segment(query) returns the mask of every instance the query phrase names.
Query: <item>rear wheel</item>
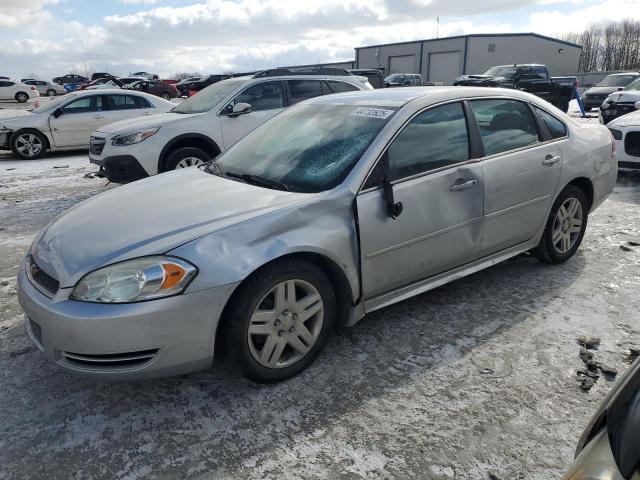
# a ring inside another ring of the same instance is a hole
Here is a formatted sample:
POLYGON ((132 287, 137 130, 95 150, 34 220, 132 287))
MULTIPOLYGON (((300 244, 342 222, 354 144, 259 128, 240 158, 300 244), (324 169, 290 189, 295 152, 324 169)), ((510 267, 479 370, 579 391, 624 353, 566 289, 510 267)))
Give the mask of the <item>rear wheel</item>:
POLYGON ((336 311, 335 295, 329 279, 319 267, 305 259, 283 259, 265 267, 249 278, 239 289, 228 308, 226 318, 228 330, 227 345, 244 374, 249 378, 260 383, 275 383, 291 377, 306 369, 321 352, 333 327, 336 311))
POLYGON ((27 102, 28 98, 29 100, 29 96, 27 93, 23 92, 18 92, 17 94, 16 92, 15 98, 18 102, 23 103, 27 102))
POLYGON ((10 145, 12 152, 18 157, 22 159, 29 160, 37 159, 42 157, 46 151, 46 139, 40 132, 33 130, 24 130, 17 132, 11 136, 10 145))
POLYGON ((176 150, 169 155, 165 165, 165 171, 191 167, 201 165, 211 160, 211 156, 208 153, 201 149, 193 147, 184 147, 176 150))
POLYGON ((50 90, 47 90, 47 96, 50 96, 51 97, 56 95, 56 91, 52 89, 48 89, 50 90))
POLYGON ((547 221, 546 227, 539 244, 532 253, 538 258, 546 263, 557 264, 568 260, 578 249, 582 241, 586 228, 588 217, 589 203, 583 191, 574 185, 568 185, 560 194, 554 204, 547 221))

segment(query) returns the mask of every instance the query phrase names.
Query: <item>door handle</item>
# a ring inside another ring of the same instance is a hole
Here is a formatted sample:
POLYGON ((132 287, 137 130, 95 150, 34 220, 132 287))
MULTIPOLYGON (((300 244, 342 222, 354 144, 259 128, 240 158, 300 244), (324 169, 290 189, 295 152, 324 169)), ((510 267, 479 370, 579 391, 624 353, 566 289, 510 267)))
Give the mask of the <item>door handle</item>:
POLYGON ((474 187, 478 182, 478 181, 474 179, 472 180, 468 180, 460 179, 450 187, 450 191, 460 191, 468 189, 474 187))
POLYGON ((555 155, 547 154, 544 159, 542 163, 542 164, 546 166, 550 166, 556 163, 560 160, 561 160, 561 156, 559 155, 555 155))
POLYGON ((94 118, 99 119, 105 118, 104 117, 104 115, 96 114, 94 117, 94 118))

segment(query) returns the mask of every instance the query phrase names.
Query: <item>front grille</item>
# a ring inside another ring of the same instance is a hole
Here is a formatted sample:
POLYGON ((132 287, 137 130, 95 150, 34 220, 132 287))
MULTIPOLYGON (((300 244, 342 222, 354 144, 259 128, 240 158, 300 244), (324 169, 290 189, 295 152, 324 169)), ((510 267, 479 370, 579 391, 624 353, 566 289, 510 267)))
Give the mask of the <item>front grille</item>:
POLYGON ((105 371, 140 368, 150 363, 156 356, 158 349, 149 349, 140 351, 109 354, 84 354, 69 352, 61 352, 65 363, 71 366, 86 369, 105 371))
POLYGON ((631 156, 640 157, 640 132, 627 132, 625 139, 625 152, 631 156))
POLYGON ((90 141, 90 152, 99 156, 102 152, 106 143, 106 142, 105 138, 91 136, 90 141))
POLYGON ((40 268, 33 260, 30 256, 30 258, 27 267, 30 279, 51 295, 55 295, 59 288, 59 281, 52 277, 42 270, 40 268))

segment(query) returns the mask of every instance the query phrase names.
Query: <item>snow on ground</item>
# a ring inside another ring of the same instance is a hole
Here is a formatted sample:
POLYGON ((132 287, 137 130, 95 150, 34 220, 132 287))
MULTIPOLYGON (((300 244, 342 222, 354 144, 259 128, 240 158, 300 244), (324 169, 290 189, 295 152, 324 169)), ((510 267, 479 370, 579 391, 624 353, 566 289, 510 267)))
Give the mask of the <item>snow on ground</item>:
POLYGON ((301 375, 280 385, 262 386, 250 383, 231 367, 219 362, 207 371, 165 380, 115 384, 86 381, 67 375, 45 361, 26 336, 16 296, 15 279, 17 268, 35 234, 63 209, 112 186, 102 179, 84 177, 96 168, 88 163, 87 154, 64 154, 37 161, 16 161, 0 154, 0 424, 0 478, 128 479, 135 478, 235 479, 392 479, 486 479, 490 478, 543 480, 560 477, 570 464, 579 434, 613 383, 601 379, 589 393, 581 392, 573 376, 581 364, 575 337, 583 334, 603 337, 598 359, 624 370, 626 348, 640 343, 640 249, 627 242, 640 239, 640 174, 621 173, 614 193, 592 216, 581 250, 564 265, 548 267, 524 255, 368 316, 359 325, 336 334, 316 363, 301 375))

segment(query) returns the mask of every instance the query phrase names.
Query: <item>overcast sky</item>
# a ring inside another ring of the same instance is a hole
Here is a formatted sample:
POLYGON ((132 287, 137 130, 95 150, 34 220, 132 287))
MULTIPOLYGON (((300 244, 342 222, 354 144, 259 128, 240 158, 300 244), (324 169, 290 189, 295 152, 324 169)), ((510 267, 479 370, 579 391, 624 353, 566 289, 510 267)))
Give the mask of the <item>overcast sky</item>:
POLYGON ((440 37, 468 33, 533 32, 554 36, 570 31, 581 31, 588 23, 627 18, 640 19, 640 0, 272 0, 68 0, 0 0, 0 74, 18 78, 33 72, 47 78, 81 68, 124 74, 139 70, 152 71, 166 78, 176 72, 195 71, 210 73, 252 70, 275 66, 349 60, 354 58, 354 47, 383 43, 436 37, 435 18, 440 17, 440 37))

